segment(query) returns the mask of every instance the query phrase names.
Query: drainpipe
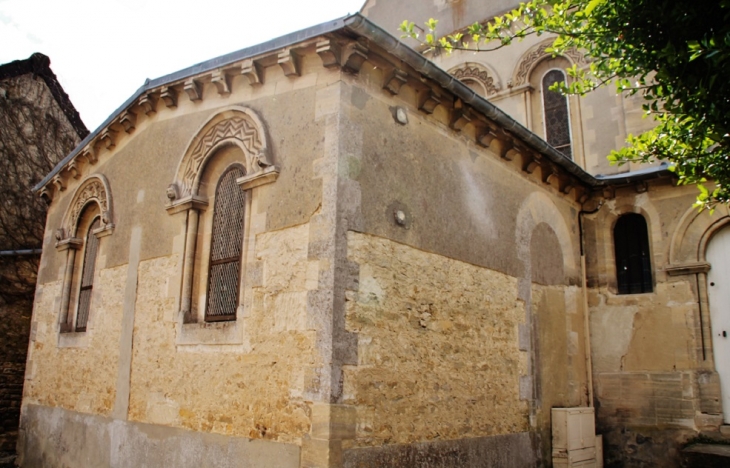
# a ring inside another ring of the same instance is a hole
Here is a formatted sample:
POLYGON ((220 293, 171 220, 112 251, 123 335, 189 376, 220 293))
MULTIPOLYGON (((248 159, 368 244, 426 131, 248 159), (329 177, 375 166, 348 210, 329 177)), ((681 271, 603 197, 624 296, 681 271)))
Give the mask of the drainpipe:
POLYGON ((605 201, 601 200, 596 208, 590 211, 582 210, 578 213, 579 235, 581 270, 582 289, 584 312, 584 339, 586 372, 588 395, 588 407, 594 407, 594 397, 592 367, 592 351, 590 335, 587 283, 586 264, 585 258, 584 239, 582 216, 587 214, 588 215, 597 213, 603 205, 605 201))

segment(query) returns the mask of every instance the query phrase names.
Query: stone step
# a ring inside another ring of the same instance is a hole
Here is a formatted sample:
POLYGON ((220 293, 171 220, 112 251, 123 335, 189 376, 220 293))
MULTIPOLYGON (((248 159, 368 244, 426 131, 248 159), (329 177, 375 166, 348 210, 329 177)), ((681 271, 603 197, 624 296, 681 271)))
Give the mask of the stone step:
POLYGON ((688 468, 726 468, 730 466, 730 445, 718 444, 693 444, 683 449, 684 466, 688 468))

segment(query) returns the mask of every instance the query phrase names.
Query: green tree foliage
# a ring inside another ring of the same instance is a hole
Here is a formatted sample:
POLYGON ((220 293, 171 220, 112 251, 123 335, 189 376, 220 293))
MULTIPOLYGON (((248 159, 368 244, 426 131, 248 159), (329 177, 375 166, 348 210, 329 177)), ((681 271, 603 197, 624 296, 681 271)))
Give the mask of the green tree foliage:
POLYGON ((658 124, 652 131, 628 138, 629 145, 609 155, 610 160, 619 164, 631 161, 668 160, 682 184, 699 184, 698 207, 710 207, 730 200, 730 0, 532 0, 513 11, 484 24, 476 23, 463 32, 439 38, 436 33, 436 20, 428 20, 424 39, 413 22, 405 21, 400 26, 405 36, 419 40, 425 45, 450 51, 457 49, 486 51, 505 46, 528 35, 552 33, 557 35, 549 52, 559 56, 572 47, 581 49, 590 60, 587 68, 573 67, 567 70, 570 80, 557 86, 562 92, 582 95, 600 86, 614 82, 618 92, 633 94, 640 93, 645 99, 644 109, 658 124))

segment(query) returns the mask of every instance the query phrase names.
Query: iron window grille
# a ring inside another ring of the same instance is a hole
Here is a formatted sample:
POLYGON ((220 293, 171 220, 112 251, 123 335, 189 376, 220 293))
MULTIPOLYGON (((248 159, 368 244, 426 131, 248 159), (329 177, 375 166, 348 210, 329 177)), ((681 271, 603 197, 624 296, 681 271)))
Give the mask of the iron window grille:
POLYGON ((94 234, 94 231, 98 229, 101 225, 100 217, 96 217, 89 228, 86 237, 84 259, 82 267, 81 283, 80 287, 79 294, 75 331, 80 332, 86 331, 92 293, 96 259, 98 250, 99 240, 94 234))
POLYGON ((205 321, 218 321, 235 320, 238 303, 244 228, 245 194, 235 180, 245 175, 245 170, 240 166, 236 165, 228 169, 221 177, 216 188, 215 195, 207 293, 205 315, 205 321))

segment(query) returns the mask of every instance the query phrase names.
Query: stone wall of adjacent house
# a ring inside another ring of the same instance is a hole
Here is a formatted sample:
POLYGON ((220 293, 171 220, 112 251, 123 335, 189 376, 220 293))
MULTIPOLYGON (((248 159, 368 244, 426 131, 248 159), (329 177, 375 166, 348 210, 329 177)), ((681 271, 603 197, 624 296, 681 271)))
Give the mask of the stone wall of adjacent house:
POLYGON ((30 319, 32 304, 27 301, 17 301, 10 304, 0 301, 0 352, 0 452, 14 451, 17 433, 23 387, 28 341, 30 330, 30 319))
POLYGON ((347 328, 358 335, 358 365, 345 368, 343 403, 357 407, 356 447, 389 444, 407 444, 421 441, 458 439, 519 433, 528 430, 527 402, 520 399, 520 376, 526 373, 527 355, 519 350, 518 327, 524 320, 524 305, 517 297, 517 280, 508 275, 420 250, 382 238, 350 232, 348 236, 348 257, 359 266, 359 288, 347 292, 347 328))

